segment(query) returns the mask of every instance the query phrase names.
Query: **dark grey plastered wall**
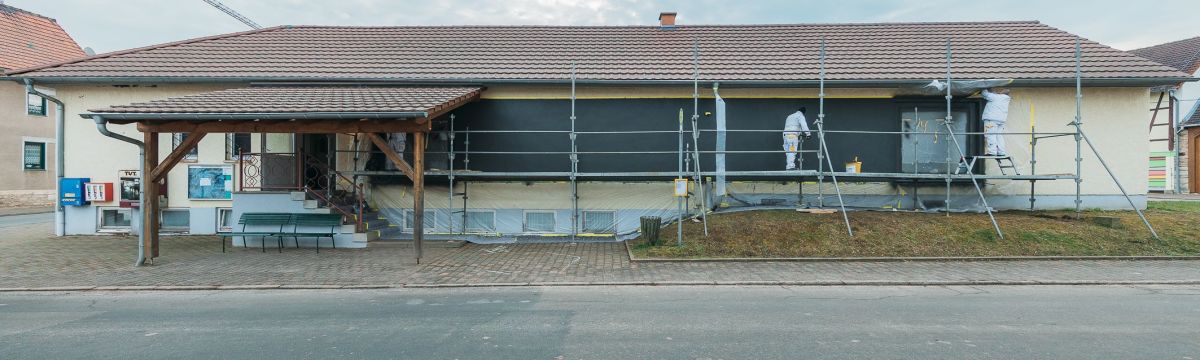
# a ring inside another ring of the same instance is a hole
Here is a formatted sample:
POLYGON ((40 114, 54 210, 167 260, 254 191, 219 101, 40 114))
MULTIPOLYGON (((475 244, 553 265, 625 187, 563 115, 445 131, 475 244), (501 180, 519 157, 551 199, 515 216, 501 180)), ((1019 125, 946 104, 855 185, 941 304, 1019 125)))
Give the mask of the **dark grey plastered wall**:
MULTIPOLYGON (((667 154, 581 154, 579 172, 619 172, 676 171, 677 154, 679 109, 684 109, 684 130, 691 130, 692 101, 688 99, 602 99, 598 100, 578 100, 576 104, 577 131, 672 131, 672 133, 638 134, 580 134, 577 141, 578 151, 671 151, 667 154)), ((480 100, 455 110, 457 130, 570 130, 570 102, 566 100, 480 100)), ((727 150, 782 150, 781 131, 785 117, 805 105, 808 109, 808 120, 814 132, 818 105, 816 99, 726 99, 728 129, 767 129, 773 132, 728 132, 727 150)), ((945 108, 936 98, 871 99, 826 99, 826 130, 900 131, 899 108, 917 103, 932 109, 945 108)), ((844 134, 833 133, 826 136, 832 161, 838 167, 856 157, 864 162, 863 172, 900 172, 900 137, 896 135, 844 134)), ((531 133, 478 133, 470 135, 470 151, 565 152, 571 148, 568 134, 531 133)), ((525 172, 570 171, 568 154, 533 155, 481 154, 470 154, 470 170, 497 172, 525 172)), ((785 162, 783 153, 765 154, 727 154, 727 171, 782 170, 785 162)), ((701 129, 715 129, 715 117, 710 115, 714 108, 713 99, 702 99, 699 108, 701 129)), ((967 100, 954 106, 967 106, 973 131, 977 131, 978 101, 967 100)), ((702 132, 699 143, 702 151, 714 151, 715 132, 702 132)), ((429 152, 446 151, 446 142, 435 137, 430 143, 429 152)), ((446 162, 444 154, 431 154, 431 167, 444 168, 446 162)), ((808 169, 816 169, 816 153, 805 154, 804 166, 808 169)), ((702 169, 713 170, 713 153, 703 154, 702 169)), ((461 153, 465 148, 465 135, 459 134, 454 148, 461 153)), ((804 143, 805 150, 817 150, 816 137, 804 143)), ((464 156, 459 154, 454 168, 462 170, 464 156)), ((691 143, 690 132, 685 132, 685 142, 691 143)), ((979 147, 973 136, 970 148, 979 147)), ((435 126, 445 127, 444 117, 435 126)))

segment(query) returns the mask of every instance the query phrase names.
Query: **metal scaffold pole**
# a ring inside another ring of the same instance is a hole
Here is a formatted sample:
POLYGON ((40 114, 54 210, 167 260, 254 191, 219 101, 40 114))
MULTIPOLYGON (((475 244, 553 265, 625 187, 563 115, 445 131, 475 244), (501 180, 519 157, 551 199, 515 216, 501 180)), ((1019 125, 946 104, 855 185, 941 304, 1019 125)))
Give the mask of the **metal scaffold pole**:
POLYGON ((830 156, 828 156, 828 148, 825 142, 823 123, 825 118, 824 108, 825 90, 825 67, 826 49, 825 39, 822 37, 819 56, 820 58, 819 65, 820 69, 819 74, 819 109, 818 118, 815 123, 818 130, 819 146, 822 150, 817 154, 825 154, 824 159, 828 162, 830 173, 838 199, 839 205, 847 230, 849 236, 853 237, 853 231, 849 221, 841 191, 830 156))
MULTIPOLYGON (((1081 63, 1081 39, 1077 37, 1075 50, 1076 64, 1076 116, 1075 121, 1071 124, 1075 127, 1077 135, 1077 139, 1081 139, 1083 143, 1086 143, 1095 156, 1129 204, 1138 215, 1153 237, 1155 239, 1162 240, 1149 222, 1144 213, 1133 201, 1119 180, 1082 129, 1082 93, 1081 80, 1082 76, 1081 63)), ((1080 214, 1080 185, 1081 172, 1077 172, 1076 198, 1077 214, 1080 214)), ((1081 170, 1079 157, 1077 155, 1077 171, 1081 170)), ((1080 140, 1077 140, 1077 148, 1081 147, 1080 140)))
POLYGON ((572 224, 571 237, 573 242, 578 234, 579 214, 577 175, 578 171, 578 158, 576 140, 577 136, 576 129, 576 65, 572 63, 571 80, 571 109, 570 122, 571 128, 569 136, 571 144, 571 151, 570 155, 571 169, 570 181, 572 208, 572 213, 571 218, 572 224))
POLYGON ((1081 194, 1082 172, 1082 129, 1081 131, 1082 117, 1081 113, 1082 105, 1081 74, 1081 40, 1077 38, 1075 49, 1076 67, 1075 65, 1076 85, 1076 113, 1074 122, 1070 123, 1076 128, 1075 134, 1076 150, 1075 163, 1076 167, 1075 176, 1075 210, 1076 218, 1081 218, 1082 204, 1081 194))
MULTIPOLYGON (((455 156, 454 146, 455 134, 454 128, 455 122, 455 114, 449 115, 449 128, 447 141, 448 177, 448 214, 450 226, 449 232, 454 234, 454 227, 453 220, 455 212, 453 202, 455 186, 454 166, 455 156)), ((465 224, 465 217, 462 226, 465 232, 466 222, 465 224)), ((466 210, 464 207, 463 211, 465 215, 466 210)))
MULTIPOLYGON (((678 117, 678 144, 677 179, 685 179, 683 165, 684 160, 683 137, 683 131, 684 111, 680 107, 678 117)), ((685 217, 685 195, 676 194, 677 198, 678 213, 677 228, 677 246, 683 247, 683 236, 682 227, 685 217)))
MULTIPOLYGON (((952 75, 951 71, 952 53, 951 40, 947 38, 946 47, 946 64, 947 74, 946 93, 945 97, 946 103, 946 115, 944 124, 948 132, 949 137, 952 141, 955 149, 959 155, 959 167, 963 164, 968 164, 965 153, 954 132, 952 124, 953 123, 952 106, 952 75)), ((974 173, 974 169, 967 168, 966 171, 974 187, 978 194, 984 208, 990 219, 999 238, 1004 240, 1004 235, 999 227, 992 211, 974 173)), ((949 213, 948 207, 946 212, 949 213)))
POLYGON ((701 172, 701 162, 699 146, 699 138, 698 121, 699 117, 698 108, 698 81, 699 75, 698 60, 699 54, 698 45, 698 41, 694 41, 693 55, 694 75, 693 102, 693 114, 691 119, 692 131, 693 147, 695 162, 695 176, 698 195, 701 199, 701 216, 703 224, 704 235, 709 236, 707 217, 707 213, 710 208, 708 204, 708 200, 701 172))

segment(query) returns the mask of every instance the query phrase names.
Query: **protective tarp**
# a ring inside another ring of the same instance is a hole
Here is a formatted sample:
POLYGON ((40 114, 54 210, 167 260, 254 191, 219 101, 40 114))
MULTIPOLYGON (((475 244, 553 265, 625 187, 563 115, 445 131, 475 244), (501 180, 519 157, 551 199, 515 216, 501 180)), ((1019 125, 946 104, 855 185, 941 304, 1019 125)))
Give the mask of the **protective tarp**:
MULTIPOLYGON (((987 88, 1007 86, 1014 81, 1011 79, 984 79, 982 80, 955 80, 951 81, 951 94, 956 97, 963 96, 969 96, 987 88)), ((924 86, 914 87, 905 87, 897 90, 897 95, 904 96, 930 96, 945 95, 946 89, 946 82, 943 80, 933 80, 924 86)))
POLYGON ((728 194, 725 187, 726 179, 725 173, 726 171, 726 152, 727 133, 726 110, 726 104, 714 87, 715 102, 716 128, 715 151, 718 151, 715 155, 716 189, 716 195, 723 195, 728 194))

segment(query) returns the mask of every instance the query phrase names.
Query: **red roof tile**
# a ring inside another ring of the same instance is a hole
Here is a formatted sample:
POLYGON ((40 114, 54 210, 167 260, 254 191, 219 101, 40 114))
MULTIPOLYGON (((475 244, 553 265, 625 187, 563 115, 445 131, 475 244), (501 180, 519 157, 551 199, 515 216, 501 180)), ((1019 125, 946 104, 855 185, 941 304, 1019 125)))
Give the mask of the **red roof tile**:
MULTIPOLYGON (((821 38, 827 39, 827 78, 831 80, 924 80, 945 77, 945 41, 952 38, 954 75, 959 78, 1073 79, 1075 35, 1036 22, 990 22, 982 23, 928 23, 677 26, 673 31, 647 26, 597 27, 512 26, 368 27, 287 26, 193 40, 102 55, 54 66, 13 72, 21 76, 51 78, 165 78, 288 80, 327 80, 470 81, 491 82, 548 80, 561 81, 567 78, 574 63, 580 80, 652 81, 692 79, 692 41, 699 41, 700 77, 706 81, 801 81, 818 79, 817 54, 821 38)), ((1083 43, 1083 71, 1086 78, 1176 79, 1188 76, 1179 71, 1086 39, 1083 43)))
POLYGON ((434 112, 442 106, 469 99, 483 90, 479 87, 348 87, 326 86, 263 86, 223 90, 147 102, 88 110, 95 113, 213 114, 252 113, 260 114, 346 112, 364 113, 389 112, 434 112))
POLYGON ((26 68, 84 57, 85 53, 65 31, 52 19, 0 3, 0 70, 26 68))

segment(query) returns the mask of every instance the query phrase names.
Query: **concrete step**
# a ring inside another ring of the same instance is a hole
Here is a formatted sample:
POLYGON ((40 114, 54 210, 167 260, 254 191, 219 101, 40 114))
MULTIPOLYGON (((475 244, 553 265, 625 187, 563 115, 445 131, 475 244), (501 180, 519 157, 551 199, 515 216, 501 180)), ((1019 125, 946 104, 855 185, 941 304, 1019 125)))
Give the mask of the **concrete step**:
POLYGON ((297 201, 302 201, 306 200, 306 196, 305 192, 301 191, 293 191, 289 193, 289 194, 292 200, 297 201))
POLYGON ((319 207, 320 207, 319 204, 318 200, 303 200, 304 204, 303 205, 305 209, 315 209, 319 207))

